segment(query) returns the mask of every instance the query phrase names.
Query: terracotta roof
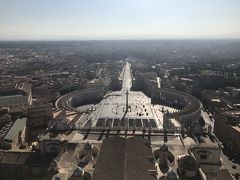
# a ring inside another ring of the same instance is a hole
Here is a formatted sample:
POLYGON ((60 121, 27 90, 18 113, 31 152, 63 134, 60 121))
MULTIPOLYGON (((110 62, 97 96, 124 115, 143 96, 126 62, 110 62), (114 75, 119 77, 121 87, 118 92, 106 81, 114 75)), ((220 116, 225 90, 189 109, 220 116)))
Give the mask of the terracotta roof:
POLYGON ((118 136, 103 140, 103 142, 97 162, 96 167, 93 173, 92 180, 113 180, 111 179, 118 180, 123 180, 121 179, 128 180, 126 179, 133 180, 146 180, 157 179, 149 173, 149 170, 155 170, 154 165, 150 159, 152 156, 152 152, 151 148, 145 145, 146 141, 138 137, 132 137, 127 139, 118 136))

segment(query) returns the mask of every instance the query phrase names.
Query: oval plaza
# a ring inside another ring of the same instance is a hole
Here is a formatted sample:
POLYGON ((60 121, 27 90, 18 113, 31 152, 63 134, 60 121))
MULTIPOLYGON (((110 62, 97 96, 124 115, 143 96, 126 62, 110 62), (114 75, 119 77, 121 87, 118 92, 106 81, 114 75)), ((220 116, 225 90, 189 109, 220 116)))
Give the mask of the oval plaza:
MULTIPOLYGON (((119 78, 122 83, 122 89, 119 91, 110 91, 107 85, 94 88, 89 88, 64 95, 57 100, 56 105, 59 108, 78 112, 82 112, 86 111, 91 112, 88 117, 81 125, 81 127, 76 126, 76 128, 85 128, 101 129, 108 128, 126 130, 124 129, 133 130, 131 129, 137 130, 148 129, 163 130, 166 125, 170 128, 177 130, 183 129, 182 126, 194 127, 196 122, 201 119, 201 115, 203 112, 201 102, 196 98, 188 94, 179 91, 159 88, 150 84, 142 77, 138 77, 134 78, 131 71, 131 64, 126 61, 119 78), (135 83, 139 83, 140 79, 143 86, 142 91, 132 91, 133 79, 135 79, 135 83), (168 118, 167 122, 163 120, 168 118)), ((205 124, 205 129, 212 126, 211 122, 208 118, 205 124)))

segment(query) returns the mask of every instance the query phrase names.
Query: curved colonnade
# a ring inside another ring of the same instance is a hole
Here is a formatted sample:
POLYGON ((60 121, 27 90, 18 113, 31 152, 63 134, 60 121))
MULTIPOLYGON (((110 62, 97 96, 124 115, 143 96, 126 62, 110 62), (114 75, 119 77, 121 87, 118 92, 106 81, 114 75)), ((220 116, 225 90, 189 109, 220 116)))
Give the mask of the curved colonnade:
POLYGON ((105 94, 104 92, 104 88, 99 88, 99 87, 97 88, 89 88, 72 92, 59 97, 55 103, 56 108, 59 109, 63 109, 71 111, 76 111, 77 113, 77 107, 93 103, 98 103, 103 98, 105 94))
POLYGON ((185 125, 185 127, 186 127, 190 126, 193 122, 194 120, 198 120, 201 116, 202 105, 199 99, 189 94, 180 91, 167 89, 157 89, 152 98, 152 100, 158 104, 164 105, 178 109, 179 109, 179 111, 171 113, 169 113, 169 117, 173 117, 180 121, 180 123, 185 125))
MULTIPOLYGON (((175 118, 182 124, 186 127, 188 127, 197 120, 201 117, 201 113, 202 105, 200 101, 195 97, 189 94, 180 91, 167 89, 156 89, 152 97, 153 104, 158 104, 167 106, 179 109, 179 111, 166 114, 171 118, 175 118)), ((64 95, 57 99, 55 104, 58 109, 63 109, 71 111, 77 111, 77 107, 89 104, 95 104, 101 101, 104 97, 105 93, 104 88, 87 88, 89 89, 80 90, 69 93, 64 95)))

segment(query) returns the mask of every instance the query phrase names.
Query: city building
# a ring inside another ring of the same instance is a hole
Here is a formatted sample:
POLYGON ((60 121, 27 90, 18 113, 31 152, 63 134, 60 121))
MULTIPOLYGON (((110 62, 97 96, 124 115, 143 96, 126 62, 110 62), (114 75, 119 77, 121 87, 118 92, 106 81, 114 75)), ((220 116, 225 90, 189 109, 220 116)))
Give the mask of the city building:
POLYGON ((228 151, 232 153, 238 153, 240 150, 239 139, 240 141, 240 120, 239 122, 240 114, 240 100, 239 89, 232 87, 227 87, 224 89, 220 89, 216 91, 214 90, 205 90, 201 92, 201 99, 212 114, 212 115, 215 120, 215 126, 214 131, 216 135, 222 142, 227 150, 228 151))
POLYGON ((27 109, 28 125, 30 129, 34 129, 44 127, 46 128, 47 126, 48 121, 53 117, 53 111, 51 105, 47 104, 36 104, 31 106, 27 109))
POLYGON ((32 98, 31 85, 25 82, 23 83, 18 83, 14 86, 8 85, 10 86, 1 86, 0 91, 0 108, 9 108, 24 107, 28 106, 32 104, 32 98))
POLYGON ((17 119, 7 133, 3 140, 3 148, 6 149, 17 149, 21 146, 24 146, 25 144, 25 138, 26 126, 27 118, 20 118, 18 119, 17 119))

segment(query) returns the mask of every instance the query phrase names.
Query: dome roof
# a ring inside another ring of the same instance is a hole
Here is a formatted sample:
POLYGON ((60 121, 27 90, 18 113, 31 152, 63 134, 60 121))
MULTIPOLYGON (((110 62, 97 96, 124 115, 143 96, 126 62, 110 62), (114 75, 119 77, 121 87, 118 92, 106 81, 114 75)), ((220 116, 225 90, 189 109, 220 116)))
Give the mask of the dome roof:
POLYGON ((199 167, 199 166, 196 162, 194 158, 195 157, 190 156, 192 155, 188 155, 186 156, 181 159, 182 161, 181 165, 180 163, 180 168, 190 171, 196 171, 199 167))
POLYGON ((73 176, 78 177, 80 177, 84 175, 84 170, 82 168, 78 167, 74 170, 73 175, 73 176))
POLYGON ((165 145, 165 142, 160 148, 160 151, 168 151, 168 147, 169 146, 165 145))
POLYGON ((84 150, 91 150, 93 147, 93 145, 88 142, 87 142, 84 147, 84 150))
POLYGON ((177 180, 178 178, 177 174, 172 170, 173 171, 168 172, 167 175, 167 179, 170 180, 177 180))

